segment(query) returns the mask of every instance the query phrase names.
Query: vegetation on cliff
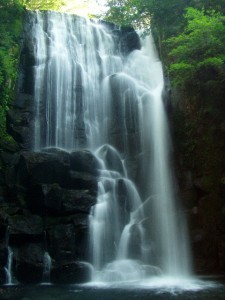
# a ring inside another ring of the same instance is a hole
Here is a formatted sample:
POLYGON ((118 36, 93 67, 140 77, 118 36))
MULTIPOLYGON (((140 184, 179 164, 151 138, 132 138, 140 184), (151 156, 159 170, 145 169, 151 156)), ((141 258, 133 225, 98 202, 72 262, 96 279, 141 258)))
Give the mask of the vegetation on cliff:
POLYGON ((13 0, 9 1, 1 0, 0 3, 0 146, 4 141, 9 139, 9 137, 6 133, 6 125, 5 118, 6 112, 8 108, 9 103, 14 99, 15 89, 16 82, 18 70, 19 47, 22 24, 22 15, 23 11, 19 0, 13 0))
POLYGON ((64 1, 62 0, 20 0, 21 4, 28 9, 35 10, 56 10, 56 11, 61 9, 64 3, 64 1))
POLYGON ((186 10, 184 17, 186 19, 187 23, 182 33, 176 36, 167 39, 166 44, 169 50, 169 52, 167 60, 169 64, 169 72, 171 75, 175 84, 181 87, 186 87, 191 86, 198 90, 207 85, 213 87, 217 87, 224 84, 225 70, 224 66, 225 60, 225 17, 220 13, 213 10, 207 11, 195 9, 191 7, 186 10))

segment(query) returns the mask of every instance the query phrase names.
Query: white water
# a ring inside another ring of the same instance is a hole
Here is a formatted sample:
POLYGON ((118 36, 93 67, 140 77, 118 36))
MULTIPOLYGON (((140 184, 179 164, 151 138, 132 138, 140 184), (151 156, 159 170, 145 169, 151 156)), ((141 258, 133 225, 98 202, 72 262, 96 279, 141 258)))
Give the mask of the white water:
POLYGON ((6 277, 6 285, 11 285, 13 284, 12 269, 13 256, 13 252, 11 248, 9 246, 8 249, 8 255, 7 266, 5 267, 6 277))
POLYGON ((170 169, 170 143, 168 127, 162 96, 164 85, 162 66, 156 54, 152 38, 148 37, 143 41, 141 50, 135 50, 125 58, 120 52, 110 30, 101 25, 91 23, 87 20, 54 13, 43 14, 38 12, 34 17, 33 30, 33 37, 36 42, 35 94, 36 104, 35 135, 35 150, 51 146, 60 147, 68 150, 88 148, 100 159, 101 165, 97 203, 93 208, 90 220, 90 260, 93 265, 93 281, 108 282, 134 281, 163 275, 175 278, 188 277, 192 273, 184 219, 177 204, 172 173, 170 169), (136 161, 137 165, 136 178, 139 183, 139 192, 129 177, 129 160, 136 161))
POLYGON ((43 262, 43 267, 44 265, 43 272, 43 284, 49 284, 50 282, 50 275, 52 264, 52 260, 48 252, 47 251, 44 253, 43 262))

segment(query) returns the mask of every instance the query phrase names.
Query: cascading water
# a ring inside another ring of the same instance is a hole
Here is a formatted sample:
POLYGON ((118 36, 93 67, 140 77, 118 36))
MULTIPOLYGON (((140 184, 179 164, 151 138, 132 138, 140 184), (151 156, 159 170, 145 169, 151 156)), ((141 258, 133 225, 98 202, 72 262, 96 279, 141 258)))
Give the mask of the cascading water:
POLYGON ((12 266, 13 256, 13 252, 11 248, 9 246, 8 249, 8 255, 7 266, 5 267, 6 275, 6 283, 7 285, 11 285, 13 284, 12 275, 12 266))
POLYGON ((48 252, 47 251, 44 253, 43 262, 44 267, 43 274, 43 283, 47 284, 50 283, 50 276, 52 261, 50 256, 48 252))
POLYGON ((155 53, 152 37, 148 37, 143 40, 141 50, 136 49, 125 55, 118 46, 119 36, 119 28, 92 23, 85 19, 68 15, 49 12, 34 14, 33 37, 36 41, 35 94, 36 111, 35 126, 35 150, 45 147, 59 147, 67 150, 88 148, 98 157, 101 167, 99 176, 98 197, 97 204, 93 207, 90 219, 90 260, 93 265, 93 281, 117 281, 138 280, 161 274, 169 276, 188 276, 191 271, 183 217, 179 216, 169 163, 170 148, 168 127, 162 97, 164 87, 162 66, 155 53), (136 178, 136 184, 129 178, 136 178))

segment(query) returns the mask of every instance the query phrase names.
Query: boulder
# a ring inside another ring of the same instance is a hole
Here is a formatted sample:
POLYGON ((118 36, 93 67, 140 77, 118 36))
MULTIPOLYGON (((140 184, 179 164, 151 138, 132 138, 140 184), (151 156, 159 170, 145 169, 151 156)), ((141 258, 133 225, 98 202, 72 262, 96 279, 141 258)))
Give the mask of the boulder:
POLYGON ((91 193, 96 196, 97 195, 98 185, 98 178, 88 173, 84 173, 80 172, 70 171, 69 174, 67 181, 64 181, 61 186, 66 189, 72 189, 85 190, 89 190, 90 192, 91 193))
POLYGON ((44 230, 43 220, 40 216, 34 215, 25 215, 21 214, 21 215, 10 216, 9 219, 9 241, 10 245, 17 246, 23 245, 24 243, 36 241, 40 240, 40 242, 43 238, 43 234, 44 230))
POLYGON ((64 189, 59 186, 55 184, 47 187, 48 191, 45 196, 44 202, 44 206, 48 214, 61 214, 59 215, 68 214, 72 214, 78 212, 89 213, 91 208, 96 202, 96 197, 91 194, 90 190, 70 190, 64 189))
POLYGON ((44 268, 43 264, 44 258, 44 250, 42 245, 40 244, 34 244, 30 243, 24 245, 17 248, 16 249, 13 254, 14 265, 13 272, 17 279, 20 283, 30 283, 28 284, 40 283, 42 280, 44 268))
POLYGON ((48 244, 48 251, 53 260, 57 261, 59 263, 64 263, 75 259, 75 230, 73 224, 58 224, 56 225, 51 227, 47 230, 48 244))
POLYGON ((71 169, 74 171, 79 172, 89 173, 97 176, 99 172, 100 164, 99 160, 96 157, 96 156, 89 151, 87 150, 82 150, 80 151, 75 151, 70 154, 71 169))
POLYGON ((120 49, 123 54, 126 55, 132 51, 141 48, 141 44, 139 36, 136 32, 132 27, 121 27, 120 40, 120 49))
POLYGON ((69 173, 70 163, 69 154, 62 155, 57 153, 35 152, 25 152, 21 153, 17 167, 17 184, 25 186, 40 184, 49 184, 58 183, 61 185, 65 185, 67 181, 69 173))
POLYGON ((116 43, 114 43, 118 45, 118 50, 119 50, 125 55, 129 54, 132 51, 141 48, 141 44, 139 35, 136 32, 133 28, 128 26, 124 26, 120 27, 112 23, 101 20, 100 19, 99 23, 104 25, 104 27, 108 29, 116 41, 116 43))
MULTIPOLYGON (((75 155, 72 155, 72 160, 70 161, 70 154, 65 151, 59 151, 55 149, 45 150, 42 152, 22 152, 20 155, 19 160, 16 166, 17 172, 16 184, 21 185, 25 187, 35 186, 41 184, 57 184, 66 189, 87 189, 95 192, 96 194, 97 188, 97 177, 91 174, 96 172, 89 166, 88 172, 73 171, 76 167, 76 161, 79 158, 73 159, 75 155), (72 161, 73 170, 71 168, 70 162, 72 161)), ((87 164, 82 167, 82 163, 80 161, 78 169, 87 169, 87 164)), ((96 160, 92 156, 88 154, 89 158, 92 157, 92 163, 95 164, 96 160)))
POLYGON ((57 284, 67 284, 84 283, 90 281, 91 277, 91 272, 92 270, 89 264, 81 262, 72 262, 68 263, 55 266, 52 268, 50 278, 51 276, 51 282, 57 284))

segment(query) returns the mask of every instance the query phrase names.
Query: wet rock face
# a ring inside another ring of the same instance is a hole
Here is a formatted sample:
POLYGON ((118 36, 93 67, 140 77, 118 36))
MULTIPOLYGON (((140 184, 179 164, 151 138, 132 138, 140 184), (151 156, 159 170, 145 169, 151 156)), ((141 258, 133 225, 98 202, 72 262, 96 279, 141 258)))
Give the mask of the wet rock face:
POLYGON ((0 283, 6 282, 6 274, 5 269, 9 257, 8 252, 8 246, 13 251, 12 264, 12 273, 15 279, 22 283, 42 283, 44 271, 46 267, 44 256, 47 251, 51 258, 52 268, 49 277, 52 282, 61 283, 73 283, 87 281, 90 277, 90 266, 81 263, 81 261, 88 261, 88 249, 89 217, 92 206, 96 203, 98 180, 98 174, 99 162, 91 152, 84 150, 71 153, 54 148, 38 152, 21 152, 15 154, 7 171, 6 177, 7 193, 7 201, 1 202, 0 229, 1 234, 0 247, 1 260, 0 265, 0 283))
POLYGON ((42 281, 43 273, 43 265, 44 249, 42 243, 25 243, 20 246, 14 248, 14 264, 15 262, 14 271, 14 275, 17 280, 22 283, 38 283, 42 281))
POLYGON ((109 79, 110 80, 111 94, 112 101, 111 102, 111 115, 108 126, 109 130, 109 143, 119 150, 120 153, 125 153, 129 157, 134 157, 140 153, 141 151, 140 139, 141 133, 139 126, 138 103, 137 99, 136 92, 133 87, 133 84, 131 80, 122 74, 112 74, 109 79), (127 144, 124 142, 127 141, 127 144))
MULTIPOLYGON (((179 107, 174 107, 174 125, 175 137, 174 142, 176 149, 175 155, 179 164, 176 172, 180 188, 180 199, 183 203, 187 214, 195 272, 201 274, 215 274, 224 273, 225 259, 225 203, 224 168, 225 164, 224 157, 225 146, 224 141, 224 132, 221 131, 219 115, 210 115, 216 113, 212 110, 209 115, 204 113, 197 105, 193 111, 188 112, 188 105, 183 108, 184 114, 179 107), (193 115, 199 115, 199 119, 193 119, 193 115), (182 123, 177 116, 182 117, 182 123)), ((204 93, 204 111, 210 102, 206 99, 204 93)), ((188 100, 183 94, 182 98, 188 100)), ((219 107, 215 107, 216 111, 219 107)), ((214 100, 216 104, 216 97, 214 100)))
MULTIPOLYGON (((36 41, 31 32, 33 18, 32 13, 27 13, 22 42, 19 68, 18 89, 16 98, 12 106, 7 115, 7 129, 9 134, 17 141, 21 148, 26 150, 33 149, 34 143, 34 137, 35 101, 34 102, 35 95, 35 71, 37 62, 36 61, 36 47, 37 49, 36 41)), ((119 28, 118 26, 106 22, 102 22, 114 39, 117 46, 117 51, 123 55, 128 55, 131 51, 141 48, 140 39, 138 35, 132 27, 123 27, 119 28)), ((82 75, 81 67, 77 64, 76 75, 76 84, 74 88, 76 95, 76 113, 77 117, 76 122, 76 134, 75 132, 76 139, 80 141, 80 145, 83 149, 86 144, 85 127, 83 119, 83 114, 82 75)), ((41 123, 45 125, 46 121, 44 110, 45 102, 40 110, 43 110, 43 114, 41 123)), ((42 14, 45 25, 47 28, 48 17, 47 13, 43 12, 42 14)), ((73 22, 76 23, 78 18, 80 23, 83 20, 77 16, 73 16, 73 22)), ((45 140, 45 130, 42 130, 41 139, 45 140)), ((79 32, 75 32, 76 36, 80 34, 79 32)))
POLYGON ((69 263, 54 267, 51 274, 51 281, 57 284, 71 284, 75 282, 78 283, 82 283, 90 281, 91 277, 91 269, 89 265, 81 262, 73 262, 69 263))

